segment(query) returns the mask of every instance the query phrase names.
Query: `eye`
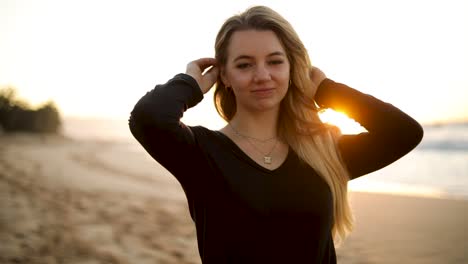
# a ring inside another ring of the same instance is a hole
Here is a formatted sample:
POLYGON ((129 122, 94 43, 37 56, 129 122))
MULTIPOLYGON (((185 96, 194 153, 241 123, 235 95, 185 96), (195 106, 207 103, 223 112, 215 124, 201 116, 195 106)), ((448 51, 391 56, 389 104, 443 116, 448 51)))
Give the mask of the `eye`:
POLYGON ((269 62, 269 64, 274 65, 282 64, 284 61, 282 60, 273 60, 269 62))
POLYGON ((239 63, 241 64, 237 64, 236 67, 240 69, 245 69, 251 66, 251 64, 249 63, 239 63))

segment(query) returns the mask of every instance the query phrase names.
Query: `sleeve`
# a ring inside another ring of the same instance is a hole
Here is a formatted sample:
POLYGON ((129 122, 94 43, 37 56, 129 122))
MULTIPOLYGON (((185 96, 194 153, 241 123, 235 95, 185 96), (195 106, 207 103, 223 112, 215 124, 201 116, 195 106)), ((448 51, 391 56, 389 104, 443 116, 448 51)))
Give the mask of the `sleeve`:
POLYGON ((130 115, 129 122, 129 127, 131 132, 136 139, 151 156, 176 177, 186 191, 196 184, 193 172, 199 170, 201 166, 201 151, 191 128, 183 124, 180 120, 187 109, 194 106, 203 99, 203 95, 196 81, 191 76, 184 74, 179 74, 164 84, 158 85, 152 90, 148 92, 138 101, 130 115))
POLYGON ((361 176, 380 169, 392 163, 408 153, 418 145, 422 139, 423 135, 423 130, 420 124, 415 120, 397 108, 390 104, 381 101, 369 95, 362 93, 343 84, 335 82, 329 79, 325 79, 319 86, 315 99, 319 106, 346 113, 357 122, 366 128, 367 132, 356 135, 342 135, 338 140, 338 146, 341 156, 349 171, 351 180, 361 176))

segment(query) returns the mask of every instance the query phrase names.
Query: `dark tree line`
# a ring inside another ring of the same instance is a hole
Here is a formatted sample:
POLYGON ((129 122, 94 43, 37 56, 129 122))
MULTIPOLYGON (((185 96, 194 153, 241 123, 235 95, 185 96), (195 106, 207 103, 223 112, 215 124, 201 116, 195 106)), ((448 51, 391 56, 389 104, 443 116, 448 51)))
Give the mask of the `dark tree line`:
POLYGON ((25 131, 30 132, 51 133, 55 133, 59 131, 61 124, 60 115, 57 108, 54 103, 55 102, 50 101, 42 105, 38 109, 33 109, 25 102, 16 98, 16 91, 12 88, 4 88, 0 90, 0 127, 6 132, 25 131))

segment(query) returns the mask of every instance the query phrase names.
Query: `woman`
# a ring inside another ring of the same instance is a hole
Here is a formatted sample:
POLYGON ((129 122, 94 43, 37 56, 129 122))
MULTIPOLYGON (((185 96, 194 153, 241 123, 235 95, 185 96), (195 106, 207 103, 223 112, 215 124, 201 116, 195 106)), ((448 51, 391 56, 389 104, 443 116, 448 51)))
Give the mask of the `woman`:
POLYGON ((181 184, 187 197, 191 216, 196 226, 199 251, 203 263, 336 263, 335 245, 352 229, 352 217, 347 198, 347 181, 389 165, 411 150, 422 140, 423 130, 415 120, 393 106, 329 79, 317 68, 311 66, 306 49, 289 23, 277 13, 267 7, 257 6, 228 19, 221 28, 216 39, 215 58, 203 58, 189 63, 185 74, 179 74, 165 84, 159 85, 140 99, 132 112, 129 123, 132 133, 151 156, 171 172, 181 184), (220 114, 228 124, 217 132, 200 126, 186 126, 180 120, 185 110, 197 104, 216 82, 215 105, 220 114), (369 131, 358 135, 340 135, 337 128, 322 123, 318 116, 319 107, 345 111, 369 131))

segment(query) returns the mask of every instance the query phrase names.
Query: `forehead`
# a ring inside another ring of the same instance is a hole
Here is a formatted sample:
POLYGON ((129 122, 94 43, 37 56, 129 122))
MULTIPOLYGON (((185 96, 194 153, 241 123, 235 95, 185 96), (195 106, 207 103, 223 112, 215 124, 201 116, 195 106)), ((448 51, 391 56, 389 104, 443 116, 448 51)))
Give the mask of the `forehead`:
POLYGON ((270 30, 255 30, 243 30, 234 32, 230 39, 230 43, 228 49, 228 56, 229 60, 241 55, 245 55, 255 57, 259 57, 266 56, 274 52, 281 52, 286 54, 285 50, 276 34, 270 30))

